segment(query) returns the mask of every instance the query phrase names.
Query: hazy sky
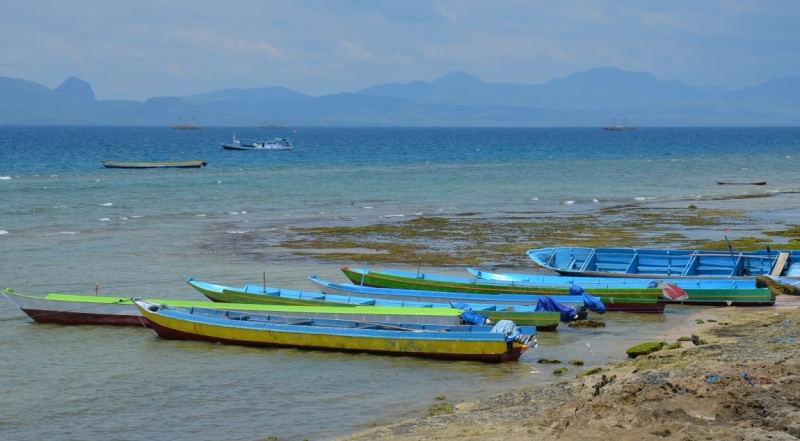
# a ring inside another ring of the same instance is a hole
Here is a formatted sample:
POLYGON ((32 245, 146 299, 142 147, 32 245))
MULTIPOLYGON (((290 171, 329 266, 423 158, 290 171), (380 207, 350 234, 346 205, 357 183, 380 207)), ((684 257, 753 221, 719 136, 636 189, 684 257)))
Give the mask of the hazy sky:
POLYGON ((541 84, 552 78, 596 67, 613 66, 632 71, 646 71, 663 80, 676 79, 691 85, 717 85, 737 89, 775 78, 800 75, 800 1, 681 1, 606 0, 590 1, 429 1, 413 0, 391 1, 212 1, 202 0, 72 1, 0 0, 0 76, 28 79, 54 88, 71 75, 90 82, 98 99, 145 99, 156 96, 179 96, 225 88, 279 86, 314 95, 354 91, 385 82, 430 81, 459 68, 486 81, 541 84))

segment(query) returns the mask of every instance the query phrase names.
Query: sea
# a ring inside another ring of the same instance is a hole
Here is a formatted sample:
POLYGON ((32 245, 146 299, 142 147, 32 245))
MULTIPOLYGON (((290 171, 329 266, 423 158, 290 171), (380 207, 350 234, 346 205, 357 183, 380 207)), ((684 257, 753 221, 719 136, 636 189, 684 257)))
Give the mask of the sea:
MULTIPOLYGON (((366 128, 288 127, 279 131, 250 127, 208 127, 199 131, 177 131, 162 127, 62 127, 4 126, 0 128, 0 287, 34 295, 61 292, 113 296, 204 300, 185 281, 187 277, 224 285, 260 284, 265 276, 268 286, 313 291, 308 275, 344 283, 340 267, 364 262, 330 262, 315 258, 255 259, 225 244, 254 230, 287 229, 312 225, 361 225, 425 217, 478 213, 487 217, 520 213, 580 214, 618 205, 703 205, 746 210, 774 224, 799 224, 800 128, 646 128, 630 132, 603 131, 598 128, 366 128), (100 159, 127 161, 178 161, 202 158, 208 166, 198 169, 123 170, 103 168, 100 159), (292 151, 224 151, 220 145, 235 136, 244 142, 279 137, 292 139, 292 151), (717 185, 715 181, 769 181, 765 186, 717 185)), ((169 439, 174 440, 326 440, 420 416, 441 403, 455 404, 554 379, 551 366, 536 363, 539 358, 583 359, 584 368, 570 368, 570 373, 625 360, 624 349, 642 341, 642 328, 654 336, 665 334, 698 310, 671 306, 664 315, 606 314, 607 329, 578 331, 562 325, 557 333, 539 334, 539 344, 515 363, 490 364, 289 349, 266 349, 160 339, 143 327, 65 326, 34 323, 8 300, 0 300, 0 439, 39 440, 169 439)), ((447 275, 468 275, 462 268, 440 268, 447 275)))

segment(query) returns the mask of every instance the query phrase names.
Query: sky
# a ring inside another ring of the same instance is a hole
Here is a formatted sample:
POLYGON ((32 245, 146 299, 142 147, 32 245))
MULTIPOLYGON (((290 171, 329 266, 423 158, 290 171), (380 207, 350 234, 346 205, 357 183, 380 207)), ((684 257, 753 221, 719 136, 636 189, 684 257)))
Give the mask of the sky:
POLYGON ((613 66, 628 71, 647 71, 662 80, 676 79, 692 86, 716 85, 735 90, 776 78, 800 75, 800 2, 794 0, 732 1, 651 1, 643 0, 549 1, 423 0, 216 1, 202 0, 72 1, 0 0, 0 76, 26 79, 54 88, 72 75, 90 83, 98 100, 127 99, 142 101, 155 96, 181 96, 221 89, 281 86, 315 96, 354 91, 389 82, 431 81, 459 68, 488 82, 538 84, 590 68, 613 66))

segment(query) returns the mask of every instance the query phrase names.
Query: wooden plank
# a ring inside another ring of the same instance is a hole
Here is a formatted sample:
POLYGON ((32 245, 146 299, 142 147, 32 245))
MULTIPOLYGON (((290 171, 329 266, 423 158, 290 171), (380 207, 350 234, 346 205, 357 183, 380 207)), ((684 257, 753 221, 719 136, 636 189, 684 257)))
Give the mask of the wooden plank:
POLYGON ((787 260, 788 260, 789 254, 788 252, 780 252, 776 262, 773 268, 771 275, 776 277, 780 275, 787 260))

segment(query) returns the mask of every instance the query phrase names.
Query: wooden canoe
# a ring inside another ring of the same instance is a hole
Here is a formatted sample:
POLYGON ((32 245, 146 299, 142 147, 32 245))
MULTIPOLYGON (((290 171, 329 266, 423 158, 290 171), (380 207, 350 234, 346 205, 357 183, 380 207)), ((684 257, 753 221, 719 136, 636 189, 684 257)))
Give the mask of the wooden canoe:
POLYGON ((129 162, 105 160, 99 160, 104 167, 109 168, 140 169, 165 168, 200 168, 207 165, 206 161, 198 160, 159 162, 129 162))

